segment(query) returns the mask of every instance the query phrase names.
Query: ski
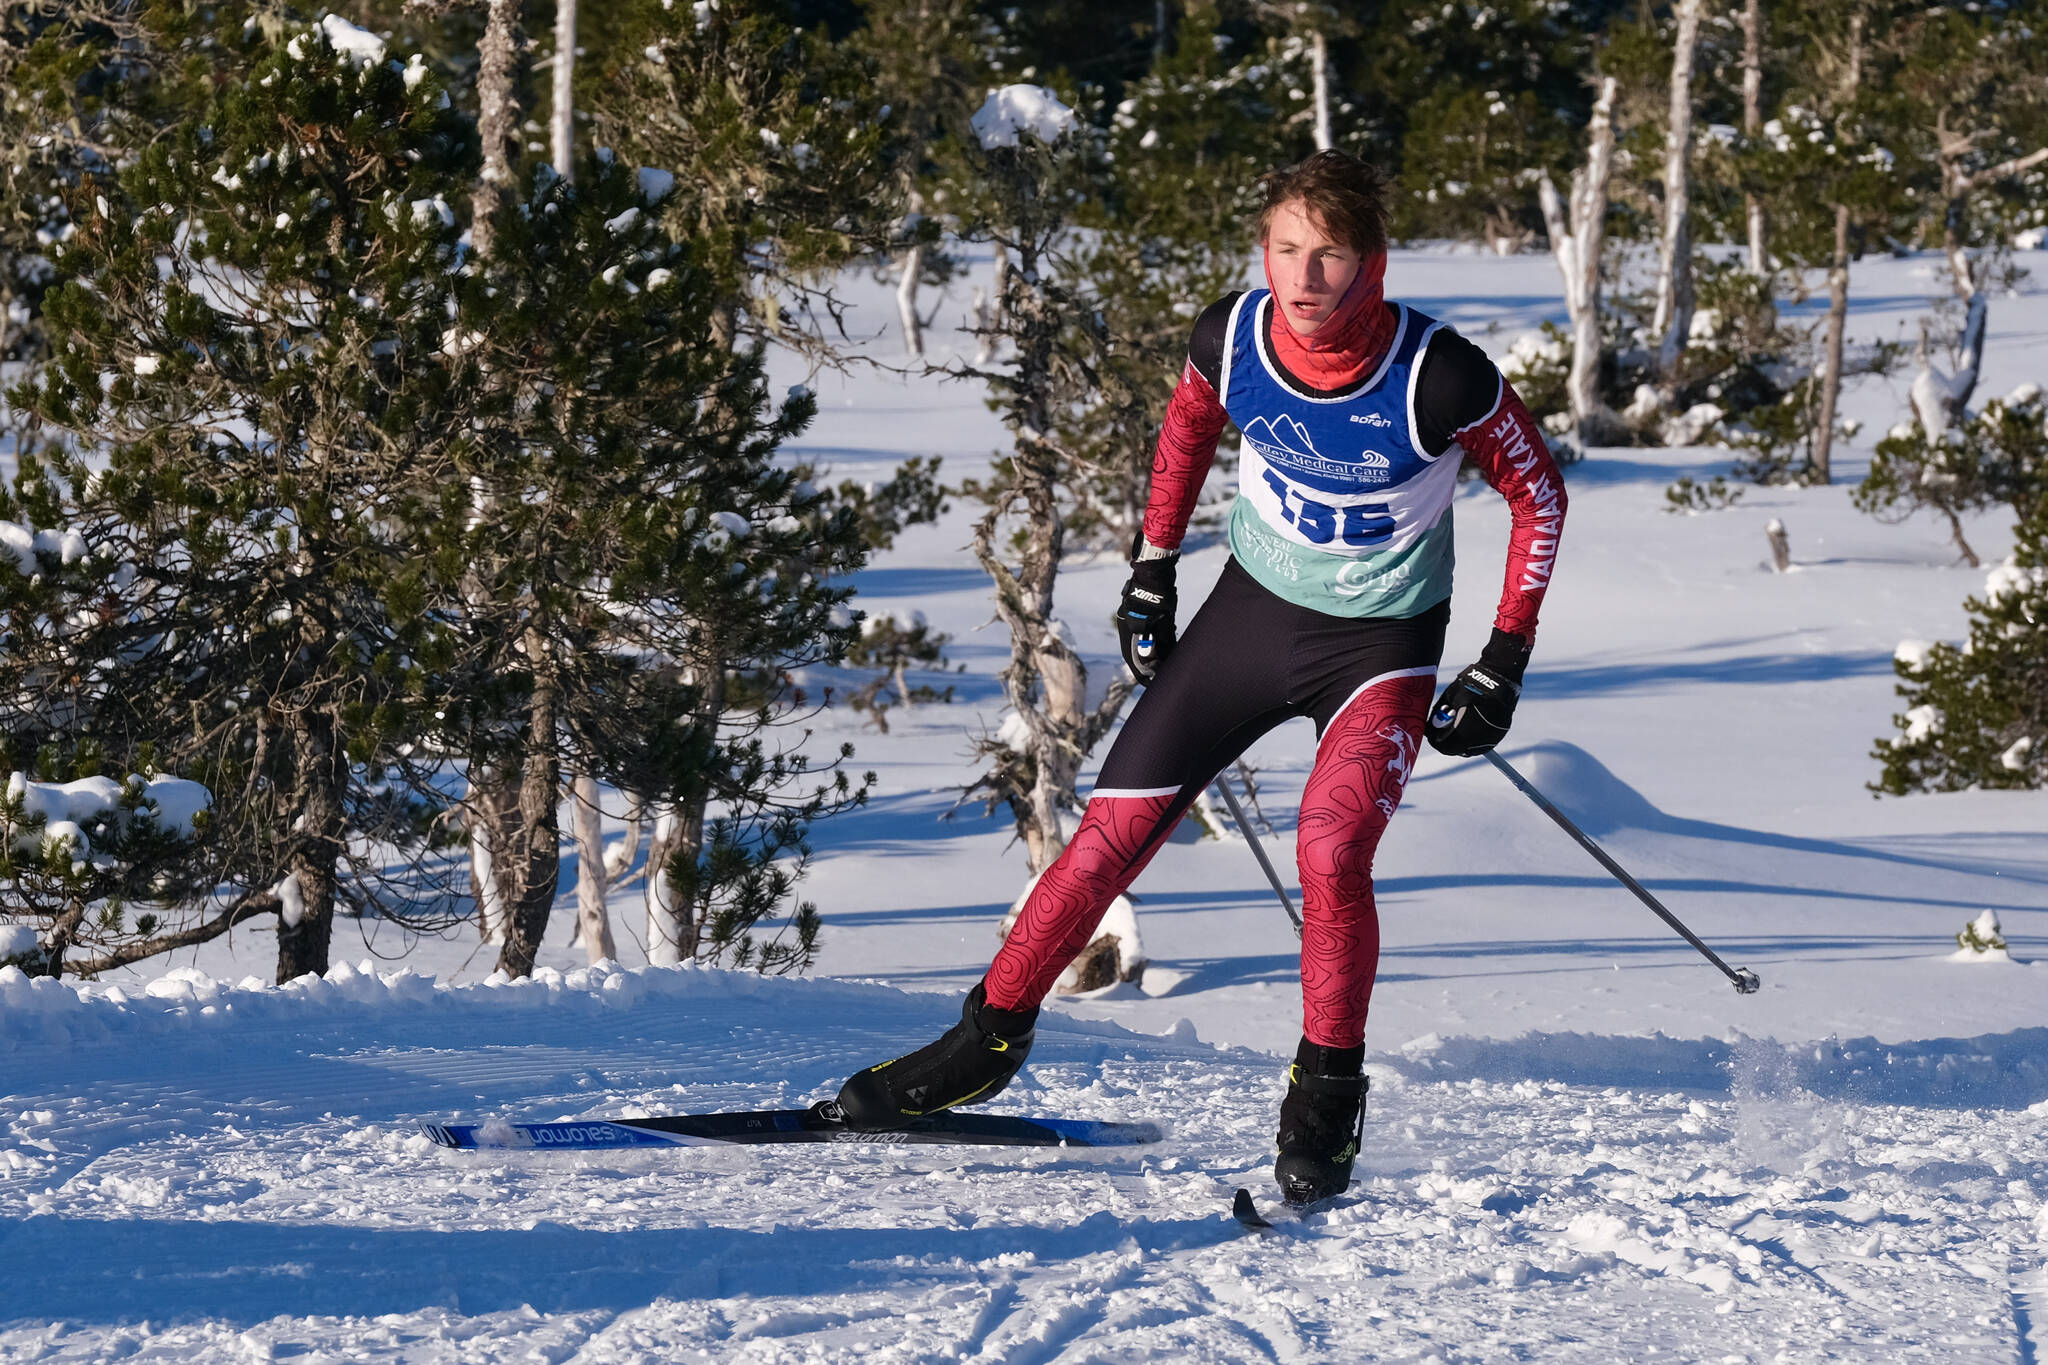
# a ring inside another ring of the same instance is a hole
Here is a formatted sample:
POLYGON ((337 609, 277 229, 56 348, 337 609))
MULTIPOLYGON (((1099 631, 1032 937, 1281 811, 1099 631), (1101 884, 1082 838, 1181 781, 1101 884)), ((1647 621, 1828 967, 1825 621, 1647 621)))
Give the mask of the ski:
POLYGON ((1258 1233, 1272 1233, 1276 1227, 1259 1212, 1253 1197, 1248 1189, 1240 1187, 1235 1192, 1232 1211, 1237 1222, 1248 1230, 1258 1233))
POLYGON ((850 1129, 836 1117, 836 1106, 827 1101, 809 1109, 655 1116, 641 1118, 540 1123, 419 1124, 422 1133, 440 1146, 466 1150, 599 1150, 638 1147, 850 1142, 1054 1147, 1111 1147, 1148 1144, 1161 1140, 1161 1129, 1152 1124, 944 1112, 923 1118, 898 1131, 866 1132, 850 1129))
MULTIPOLYGON (((1233 1218, 1247 1230, 1257 1233, 1269 1233, 1278 1231, 1279 1227, 1260 1212, 1253 1196, 1248 1189, 1240 1187, 1235 1191, 1232 1208, 1233 1218)), ((1282 1206, 1294 1222, 1305 1222, 1313 1215, 1349 1203, 1340 1195, 1333 1195, 1326 1198, 1299 1204, 1284 1201, 1282 1206)))

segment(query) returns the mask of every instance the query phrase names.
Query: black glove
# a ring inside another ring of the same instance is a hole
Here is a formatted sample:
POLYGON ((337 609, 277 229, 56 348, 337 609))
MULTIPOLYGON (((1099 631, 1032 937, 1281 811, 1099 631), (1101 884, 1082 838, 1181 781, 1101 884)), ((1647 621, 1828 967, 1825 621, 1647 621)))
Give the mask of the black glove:
POLYGON ((1164 558, 1133 559, 1130 577, 1124 586, 1116 620, 1123 659, 1140 682, 1150 683, 1176 644, 1177 593, 1175 583, 1178 553, 1164 558))
POLYGON ((1509 731, 1531 647, 1525 638, 1495 629, 1478 662, 1462 671, 1440 694, 1425 724, 1425 736, 1434 748, 1447 755, 1465 757, 1486 753, 1503 740, 1509 731))

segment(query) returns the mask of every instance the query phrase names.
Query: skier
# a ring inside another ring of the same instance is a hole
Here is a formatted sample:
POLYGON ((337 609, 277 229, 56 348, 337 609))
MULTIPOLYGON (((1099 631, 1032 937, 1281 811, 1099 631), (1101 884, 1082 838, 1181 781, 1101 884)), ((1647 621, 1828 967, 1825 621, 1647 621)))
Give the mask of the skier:
POLYGON ((1290 717, 1313 717, 1320 740, 1299 817, 1304 1023, 1279 1120, 1276 1178, 1288 1203, 1307 1204, 1347 1189, 1364 1122, 1363 1030, 1380 948, 1371 859, 1415 762, 1421 734, 1448 755, 1479 755, 1508 733, 1567 506, 1557 470, 1526 407, 1484 353, 1447 326, 1384 296, 1386 180, 1372 167, 1338 151, 1324 151, 1265 177, 1261 232, 1268 288, 1225 296, 1201 314, 1156 447, 1149 501, 1116 618, 1124 661, 1146 686, 1110 750, 1073 841, 1041 877, 955 1027, 924 1049, 854 1074, 837 1097, 846 1122, 860 1131, 899 1128, 925 1113, 993 1098, 1025 1062, 1042 998, 1203 789, 1260 736, 1290 717), (1489 644, 1430 707, 1448 620, 1452 565, 1451 504, 1462 458, 1510 502, 1513 526, 1504 588, 1489 644), (1229 520, 1230 561, 1184 636, 1175 639, 1177 550, 1227 422, 1243 434, 1239 492, 1229 520))

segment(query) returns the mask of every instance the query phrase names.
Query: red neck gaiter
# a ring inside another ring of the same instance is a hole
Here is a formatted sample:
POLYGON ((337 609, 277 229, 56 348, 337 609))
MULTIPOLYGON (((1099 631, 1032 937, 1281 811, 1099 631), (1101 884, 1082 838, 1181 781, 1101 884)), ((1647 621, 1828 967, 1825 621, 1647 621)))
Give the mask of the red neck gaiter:
MULTIPOLYGON (((1327 390, 1342 389, 1361 380, 1379 364, 1393 338, 1395 318, 1384 299, 1385 253, 1368 256, 1332 316, 1311 335, 1302 336, 1280 315, 1276 304, 1269 332, 1276 359, 1292 375, 1314 389, 1327 390)), ((1267 279, 1269 290, 1273 284, 1268 270, 1267 279)))

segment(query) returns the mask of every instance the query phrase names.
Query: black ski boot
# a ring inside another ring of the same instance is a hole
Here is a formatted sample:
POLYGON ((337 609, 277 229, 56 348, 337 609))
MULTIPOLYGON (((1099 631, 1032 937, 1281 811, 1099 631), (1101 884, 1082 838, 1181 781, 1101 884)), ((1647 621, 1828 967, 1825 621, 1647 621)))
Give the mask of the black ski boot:
POLYGON ((846 1125, 858 1131, 884 1131, 902 1128, 923 1115, 957 1106, 984 1102, 1003 1090, 1026 1060, 1033 1040, 1038 1009, 1004 1010, 987 1004, 984 984, 977 984, 964 1002, 961 1022, 934 1042, 910 1054, 860 1071, 844 1084, 837 1100, 846 1125))
POLYGON ((1364 1098, 1370 1082, 1362 1073, 1363 1048, 1327 1048, 1303 1039, 1298 1046, 1296 1060, 1289 1072, 1289 1088, 1281 1109, 1275 1177, 1286 1203, 1299 1207, 1335 1196, 1347 1189, 1362 1136, 1364 1098))

